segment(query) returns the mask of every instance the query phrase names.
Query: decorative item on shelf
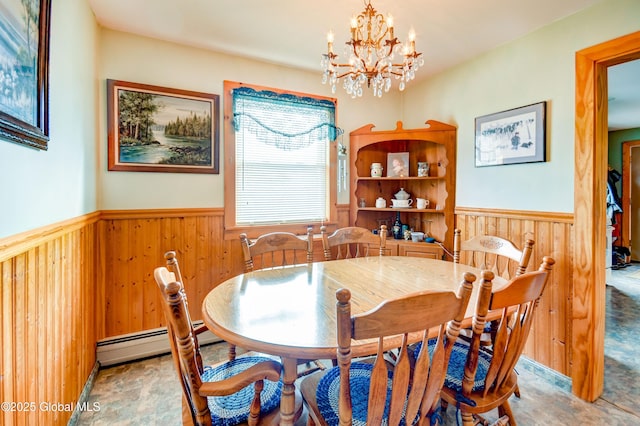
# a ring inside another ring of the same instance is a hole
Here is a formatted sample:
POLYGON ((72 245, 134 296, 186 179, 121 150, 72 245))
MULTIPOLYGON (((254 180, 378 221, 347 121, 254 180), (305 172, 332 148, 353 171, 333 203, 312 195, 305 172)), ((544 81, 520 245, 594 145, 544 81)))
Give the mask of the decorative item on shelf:
POLYGON ((417 176, 420 177, 428 177, 429 175, 429 163, 427 162, 418 162, 418 169, 417 176))
POLYGON ((371 177, 382 177, 383 168, 381 163, 372 163, 371 166, 371 177))
POLYGON ((346 42, 345 50, 350 58, 343 63, 337 63, 338 55, 333 52, 334 35, 330 31, 327 37, 327 53, 322 55, 321 65, 323 70, 322 82, 331 86, 332 93, 335 93, 337 84, 341 78, 344 78, 343 86, 353 98, 362 96, 364 85, 372 88, 374 96, 381 97, 382 93, 390 90, 392 77, 399 80, 399 91, 404 90, 406 82, 415 79, 415 71, 425 63, 421 53, 415 51, 415 32, 411 29, 408 42, 404 46, 394 35, 393 18, 389 15, 385 17, 374 9, 371 3, 367 0, 364 12, 351 19, 351 35, 350 40, 346 42), (393 61, 396 53, 400 60, 393 61))
POLYGON ((391 200, 393 208, 407 208, 411 206, 414 200, 410 199, 410 194, 405 191, 403 187, 398 192, 394 194, 395 198, 391 200))
POLYGON ((376 205, 375 203, 376 208, 386 208, 386 201, 384 198, 380 197, 379 196, 376 200, 376 205))
POLYGON ((424 241, 424 233, 422 232, 417 232, 413 231, 415 232, 411 232, 410 236, 412 241, 415 242, 420 242, 424 241))
POLYGON ((409 176, 409 152, 395 152, 393 153, 387 153, 387 177, 401 177, 401 178, 409 176))
POLYGON ((427 209, 429 206, 429 200, 422 198, 416 198, 416 207, 419 209, 427 209))
POLYGON ((365 208, 366 206, 366 202, 364 198, 360 198, 359 201, 359 205, 361 208, 365 208))
POLYGON ((410 198, 410 194, 405 191, 404 188, 400 188, 400 189, 401 190, 394 194, 394 195, 397 200, 407 200, 410 198))
POLYGON ((404 224, 402 227, 402 232, 404 240, 408 240, 407 241, 411 240, 412 237, 411 236, 412 231, 410 230, 408 225, 404 224))
POLYGON ((412 205, 413 201, 412 199, 405 200, 391 199, 393 208, 408 208, 412 205))
POLYGON ((396 212, 396 217, 395 221, 393 225, 392 231, 394 239, 395 239, 399 240, 403 238, 402 229, 403 224, 402 224, 400 216, 400 212, 396 212))

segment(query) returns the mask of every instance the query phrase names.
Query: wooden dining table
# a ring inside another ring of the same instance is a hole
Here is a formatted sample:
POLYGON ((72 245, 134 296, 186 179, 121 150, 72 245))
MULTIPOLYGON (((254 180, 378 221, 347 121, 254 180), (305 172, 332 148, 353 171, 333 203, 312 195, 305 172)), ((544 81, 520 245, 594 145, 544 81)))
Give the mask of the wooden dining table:
MULTIPOLYGON (((350 289, 352 315, 370 310, 385 300, 427 290, 446 290, 457 291, 465 272, 471 272, 479 279, 482 270, 465 265, 440 260, 399 256, 373 256, 322 262, 249 272, 224 281, 208 293, 202 305, 203 320, 208 328, 220 338, 247 350, 279 356, 283 364, 283 389, 280 410, 280 425, 293 425, 296 417, 295 384, 298 359, 335 359, 337 351, 335 293, 339 288, 350 289)), ((376 342, 361 341, 352 343, 352 353, 354 357, 376 353, 376 342)), ((474 285, 465 320, 469 324, 474 311, 479 285, 474 285)), ((506 284, 506 280, 497 276, 493 281, 494 289, 506 284)))

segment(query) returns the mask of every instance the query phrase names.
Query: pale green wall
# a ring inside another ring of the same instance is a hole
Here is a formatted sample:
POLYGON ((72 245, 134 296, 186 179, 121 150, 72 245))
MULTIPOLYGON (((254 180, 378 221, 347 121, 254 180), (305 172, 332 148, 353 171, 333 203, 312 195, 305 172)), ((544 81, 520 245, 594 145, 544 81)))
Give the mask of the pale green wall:
POLYGON ((640 140, 640 128, 636 128, 632 129, 629 129, 617 131, 609 132, 608 137, 608 152, 609 164, 615 169, 622 172, 622 143, 629 141, 636 141, 640 140))
POLYGON ((404 112, 407 127, 420 125, 426 118, 447 122, 458 126, 456 206, 562 212, 573 212, 574 192, 575 88, 575 52, 611 39, 640 30, 640 0, 606 0, 587 10, 552 24, 511 43, 502 46, 445 72, 407 91, 404 96, 404 112), (479 116, 540 102, 547 101, 547 162, 479 168, 474 168, 474 119, 479 116))
MULTIPOLYGON (((100 126, 99 136, 100 156, 99 169, 101 188, 98 204, 100 209, 183 208, 223 207, 224 163, 220 162, 220 175, 114 172, 107 171, 106 84, 107 78, 216 94, 221 95, 220 109, 224 108, 223 81, 228 80, 338 98, 338 125, 345 129, 344 143, 349 144, 348 133, 354 129, 373 122, 380 130, 394 128, 399 116, 401 97, 396 93, 391 93, 382 100, 372 98, 369 92, 361 99, 350 99, 340 87, 336 95, 332 95, 330 87, 321 83, 321 73, 294 69, 136 36, 104 29, 101 32, 99 83, 101 96, 99 104, 100 126)), ((220 132, 221 158, 224 158, 224 133, 220 132)), ((339 202, 348 203, 347 192, 339 195, 339 202)))
MULTIPOLYGON (((610 132, 608 134, 608 160, 611 167, 621 173, 623 172, 622 165, 623 160, 622 155, 622 143, 629 141, 640 141, 640 128, 635 128, 633 129, 629 129, 610 132)), ((622 182, 621 180, 615 183, 619 194, 622 194, 622 182)))
POLYGON ((50 139, 48 151, 41 151, 0 140, 0 175, 2 208, 0 208, 0 238, 36 228, 91 212, 96 210, 96 142, 97 130, 96 112, 97 86, 96 77, 97 27, 92 13, 86 0, 74 0, 60 1, 52 0, 50 58, 50 139))

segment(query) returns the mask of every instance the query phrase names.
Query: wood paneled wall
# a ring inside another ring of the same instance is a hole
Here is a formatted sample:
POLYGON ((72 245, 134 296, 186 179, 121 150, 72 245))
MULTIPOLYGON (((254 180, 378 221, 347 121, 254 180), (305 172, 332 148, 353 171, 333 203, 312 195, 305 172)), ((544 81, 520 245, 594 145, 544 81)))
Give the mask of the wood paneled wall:
POLYGON ((224 240, 224 209, 191 209, 181 210, 103 211, 100 227, 101 273, 99 285, 103 312, 98 315, 98 339, 147 330, 165 325, 160 296, 152 273, 156 267, 165 265, 164 252, 171 250, 176 251, 185 283, 192 319, 200 319, 200 308, 203 300, 209 290, 228 277, 241 273, 243 264, 239 240, 224 240))
POLYGON ((571 376, 570 364, 571 356, 571 327, 573 294, 572 233, 572 214, 537 212, 511 211, 498 211, 482 209, 456 208, 456 227, 461 229, 463 240, 478 235, 492 234, 511 240, 517 247, 522 247, 526 239, 533 239, 535 243, 532 257, 530 261, 529 270, 534 270, 538 268, 544 256, 552 256, 556 262, 536 314, 534 324, 524 353, 529 357, 567 376, 571 376))
MULTIPOLYGON (((99 279, 99 300, 104 302, 97 307, 98 339, 102 339, 164 326, 164 317, 160 302, 160 295, 153 277, 154 268, 165 265, 164 253, 169 250, 176 251, 183 275, 191 314, 193 320, 201 320, 201 305, 207 293, 222 281, 243 272, 244 262, 238 237, 225 241, 224 232, 224 208, 211 209, 103 211, 99 232, 101 268, 99 279)), ((348 226, 348 206, 338 206, 338 226, 348 226)), ((314 251, 317 261, 322 259, 321 242, 318 238, 314 245, 314 251)))
POLYGON ((14 411, 3 409, 0 415, 2 425, 65 425, 95 364, 95 321, 96 293, 95 280, 97 224, 99 213, 89 215, 0 240, 0 333, 1 359, 0 402, 19 404, 31 404, 26 411, 14 411))

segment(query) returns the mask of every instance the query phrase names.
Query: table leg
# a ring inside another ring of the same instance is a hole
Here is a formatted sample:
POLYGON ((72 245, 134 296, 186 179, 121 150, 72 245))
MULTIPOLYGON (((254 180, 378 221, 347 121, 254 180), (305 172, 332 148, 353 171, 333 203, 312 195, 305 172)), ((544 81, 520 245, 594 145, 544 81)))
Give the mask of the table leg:
POLYGON ((280 421, 280 425, 285 426, 293 426, 295 421, 295 381, 297 378, 297 358, 282 358, 282 359, 284 375, 283 376, 283 387, 280 405, 280 413, 281 417, 280 421))

